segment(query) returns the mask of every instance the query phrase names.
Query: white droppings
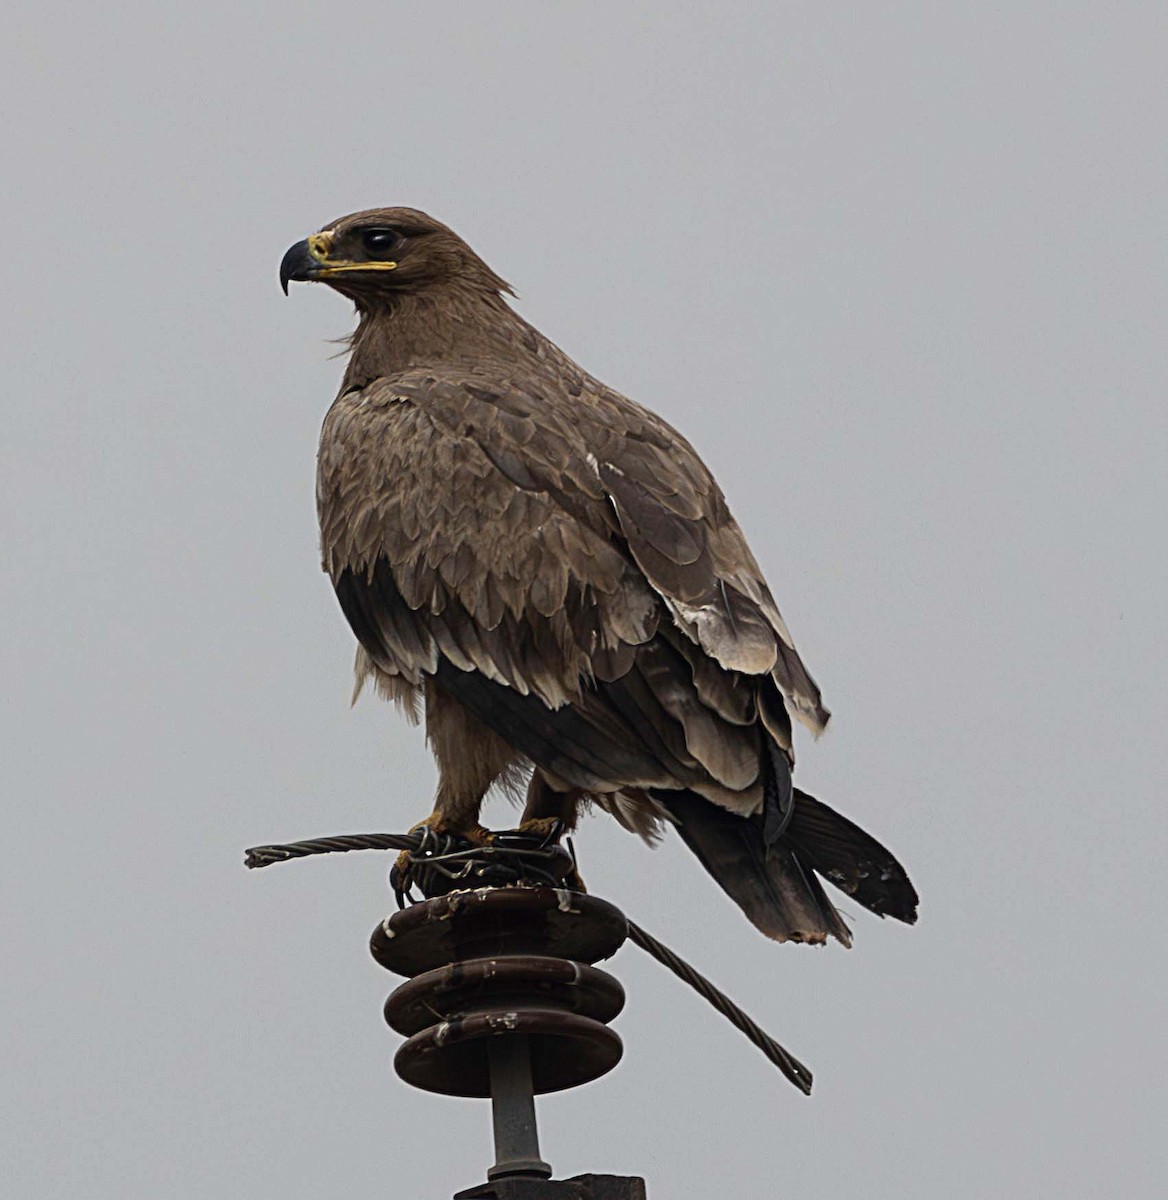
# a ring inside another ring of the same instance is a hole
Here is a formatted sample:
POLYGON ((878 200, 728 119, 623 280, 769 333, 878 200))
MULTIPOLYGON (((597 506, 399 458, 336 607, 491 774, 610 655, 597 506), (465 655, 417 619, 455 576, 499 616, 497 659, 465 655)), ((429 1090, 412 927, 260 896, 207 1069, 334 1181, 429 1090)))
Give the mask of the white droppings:
POLYGON ((572 905, 572 893, 565 889, 558 889, 554 889, 557 900, 557 907, 560 912, 567 913, 573 912, 572 905))
POLYGON ((434 1037, 434 1042, 436 1046, 443 1046, 448 1037, 451 1027, 449 1022, 443 1021, 438 1027, 434 1037))

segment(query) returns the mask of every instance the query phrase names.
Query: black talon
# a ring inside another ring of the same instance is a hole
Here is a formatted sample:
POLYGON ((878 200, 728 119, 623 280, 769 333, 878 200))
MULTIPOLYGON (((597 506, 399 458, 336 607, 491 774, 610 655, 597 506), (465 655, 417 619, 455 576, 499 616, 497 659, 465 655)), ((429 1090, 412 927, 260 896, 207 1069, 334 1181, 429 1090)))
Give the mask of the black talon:
POLYGON ((547 847, 551 845, 558 845, 565 829, 565 823, 561 820, 557 818, 549 831, 544 837, 541 843, 541 847, 547 847))

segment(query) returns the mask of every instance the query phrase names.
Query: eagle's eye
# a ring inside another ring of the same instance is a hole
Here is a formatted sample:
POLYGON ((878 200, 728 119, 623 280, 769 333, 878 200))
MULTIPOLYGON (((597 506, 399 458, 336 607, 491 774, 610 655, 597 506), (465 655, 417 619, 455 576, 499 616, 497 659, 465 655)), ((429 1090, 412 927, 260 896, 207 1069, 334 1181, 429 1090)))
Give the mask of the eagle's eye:
POLYGON ((363 248, 366 254, 372 259, 384 259, 389 257, 401 240, 401 236, 395 229, 383 228, 364 229, 361 236, 363 248))

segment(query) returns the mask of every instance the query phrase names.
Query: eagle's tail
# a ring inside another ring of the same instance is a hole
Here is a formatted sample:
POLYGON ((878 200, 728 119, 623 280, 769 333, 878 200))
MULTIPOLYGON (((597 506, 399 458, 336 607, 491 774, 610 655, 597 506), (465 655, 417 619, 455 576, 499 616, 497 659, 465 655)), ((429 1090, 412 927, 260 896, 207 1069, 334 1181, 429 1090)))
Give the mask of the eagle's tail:
POLYGON ((887 849, 849 820, 805 792, 792 789, 792 809, 780 834, 768 844, 766 813, 744 819, 689 791, 655 793, 674 818, 679 834, 709 872, 761 932, 778 941, 822 943, 829 934, 848 947, 852 934, 825 892, 817 873, 874 913, 914 923, 918 897, 902 866, 887 849))

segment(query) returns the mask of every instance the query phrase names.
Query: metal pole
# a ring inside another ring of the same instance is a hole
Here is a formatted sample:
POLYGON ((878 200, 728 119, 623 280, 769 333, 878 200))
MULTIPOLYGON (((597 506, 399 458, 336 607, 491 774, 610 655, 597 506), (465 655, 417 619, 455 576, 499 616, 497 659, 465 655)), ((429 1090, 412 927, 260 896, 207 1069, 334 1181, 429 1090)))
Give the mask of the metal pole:
POLYGON ((529 1041, 525 1034, 511 1033, 487 1038, 494 1140, 496 1163, 486 1172, 489 1180, 524 1174, 549 1179, 553 1168, 540 1158, 534 1099, 529 1041))

